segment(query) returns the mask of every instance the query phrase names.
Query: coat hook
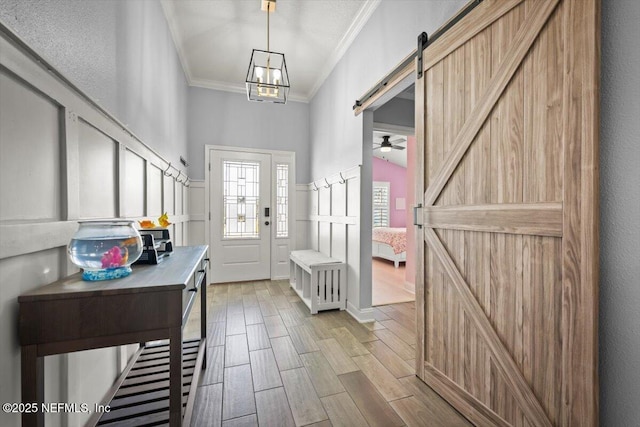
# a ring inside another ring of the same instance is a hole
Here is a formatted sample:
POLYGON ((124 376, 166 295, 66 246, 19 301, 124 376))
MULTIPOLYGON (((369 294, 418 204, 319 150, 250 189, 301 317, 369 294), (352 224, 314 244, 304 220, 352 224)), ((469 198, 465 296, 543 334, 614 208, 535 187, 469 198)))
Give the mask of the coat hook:
POLYGON ((164 173, 164 176, 168 176, 173 177, 173 175, 169 173, 170 168, 172 167, 171 162, 169 162, 169 164, 167 168, 163 173, 164 173))
POLYGON ((315 191, 318 191, 318 188, 315 182, 312 183, 314 188, 311 190, 315 191))
POLYGON ((187 178, 184 183, 185 187, 190 187, 190 180, 191 179, 187 178))
POLYGON ((330 188, 331 186, 328 181, 327 178, 324 178, 326 185, 325 184, 324 188, 330 188))
POLYGON ((176 181, 181 183, 183 182, 179 180, 180 177, 182 173, 181 170, 178 170, 179 173, 175 178, 176 181))
POLYGON ((341 172, 338 174, 340 175, 340 179, 339 183, 341 184, 345 184, 346 183, 346 179, 343 177, 341 172))

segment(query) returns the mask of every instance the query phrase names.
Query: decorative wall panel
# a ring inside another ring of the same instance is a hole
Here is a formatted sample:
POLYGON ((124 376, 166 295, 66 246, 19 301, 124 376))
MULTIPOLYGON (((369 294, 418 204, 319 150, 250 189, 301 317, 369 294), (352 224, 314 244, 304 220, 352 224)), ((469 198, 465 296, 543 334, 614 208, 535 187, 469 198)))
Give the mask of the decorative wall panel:
POLYGON ((163 212, 165 212, 169 215, 175 215, 175 187, 176 181, 170 176, 163 176, 163 212))
POLYGON ((117 216, 117 205, 118 195, 116 191, 118 185, 117 176, 117 165, 118 145, 111 139, 85 122, 80 120, 78 124, 78 138, 79 196, 79 209, 78 216, 83 219, 100 218, 109 218, 117 216))
POLYGON ((61 219, 61 167, 62 147, 59 140, 60 132, 60 111, 58 105, 2 70, 0 74, 0 131, 0 191, 4 200, 0 205, 0 221, 53 221, 61 219), (20 199, 20 203, 12 202, 20 199))
POLYGON ((163 178, 162 171, 152 163, 149 163, 147 169, 147 217, 156 218, 162 215, 162 198, 163 194, 162 189, 163 178))
POLYGON ((184 209, 184 205, 183 196, 184 186, 182 185, 176 185, 175 192, 175 215, 181 215, 185 212, 184 209))
POLYGON ((296 185, 296 197, 295 222, 296 236, 295 249, 306 249, 310 247, 310 226, 311 226, 309 214, 310 210, 310 198, 313 192, 308 188, 308 185, 296 185))
POLYGON ((123 153, 124 171, 122 186, 122 201, 121 214, 125 217, 141 217, 145 215, 146 189, 146 176, 145 163, 144 159, 139 156, 135 153, 129 150, 125 149, 123 153))

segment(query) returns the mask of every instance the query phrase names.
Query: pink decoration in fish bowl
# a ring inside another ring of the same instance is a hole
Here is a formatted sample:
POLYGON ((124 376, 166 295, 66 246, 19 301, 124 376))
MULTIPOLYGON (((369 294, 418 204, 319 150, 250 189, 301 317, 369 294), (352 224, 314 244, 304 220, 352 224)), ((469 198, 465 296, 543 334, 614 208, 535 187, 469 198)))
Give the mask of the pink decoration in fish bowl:
MULTIPOLYGON (((102 259, 101 257, 102 268, 112 268, 121 267, 123 259, 122 252, 119 246, 115 246, 103 254, 102 259)), ((123 248, 126 254, 127 249, 123 248)))
POLYGON ((142 240, 140 234, 133 225, 133 221, 123 220, 101 220, 99 221, 79 221, 80 227, 69 244, 68 249, 69 258, 74 264, 83 269, 82 280, 94 281, 114 279, 128 276, 132 271, 130 265, 138 259, 142 253, 142 240))

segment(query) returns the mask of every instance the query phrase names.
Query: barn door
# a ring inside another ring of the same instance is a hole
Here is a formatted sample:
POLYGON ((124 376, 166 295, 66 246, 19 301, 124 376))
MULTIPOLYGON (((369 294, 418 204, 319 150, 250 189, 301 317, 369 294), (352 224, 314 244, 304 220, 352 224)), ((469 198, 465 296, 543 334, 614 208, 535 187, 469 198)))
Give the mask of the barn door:
POLYGON ((416 301, 418 317, 417 374, 477 425, 551 426, 593 426, 598 424, 597 335, 597 200, 598 86, 599 60, 599 0, 485 0, 423 52, 423 75, 416 82, 416 128, 418 144, 418 200, 423 205, 416 213, 419 263, 416 301))

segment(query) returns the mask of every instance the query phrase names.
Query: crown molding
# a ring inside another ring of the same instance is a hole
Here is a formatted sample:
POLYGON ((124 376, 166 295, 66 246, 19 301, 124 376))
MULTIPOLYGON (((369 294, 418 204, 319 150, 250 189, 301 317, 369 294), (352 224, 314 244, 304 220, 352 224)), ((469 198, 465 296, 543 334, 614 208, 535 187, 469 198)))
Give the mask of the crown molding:
POLYGON ((315 83, 307 96, 308 100, 312 99, 351 45, 364 26, 368 21, 373 13, 380 4, 381 0, 367 0, 363 5, 348 29, 332 53, 327 60, 315 83))
POLYGON ((168 0, 161 0, 160 2, 165 18, 167 22, 174 45, 176 51, 188 84, 190 86, 192 85, 193 77, 187 60, 184 55, 183 49, 181 47, 183 43, 174 18, 175 14, 168 12, 173 11, 174 6, 172 1, 168 0))
MULTIPOLYGON (((380 4, 381 0, 367 0, 363 5, 340 41, 327 60, 311 90, 305 95, 290 94, 288 99, 295 102, 309 103, 351 45, 373 13, 380 4)), ((161 0, 160 3, 171 34, 172 39, 188 85, 192 87, 199 87, 235 93, 246 93, 246 89, 244 85, 235 84, 226 82, 195 78, 192 73, 182 48, 183 42, 179 34, 178 28, 174 18, 173 8, 174 6, 172 0, 161 0)))

